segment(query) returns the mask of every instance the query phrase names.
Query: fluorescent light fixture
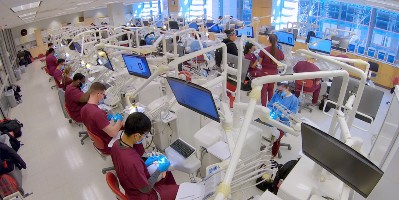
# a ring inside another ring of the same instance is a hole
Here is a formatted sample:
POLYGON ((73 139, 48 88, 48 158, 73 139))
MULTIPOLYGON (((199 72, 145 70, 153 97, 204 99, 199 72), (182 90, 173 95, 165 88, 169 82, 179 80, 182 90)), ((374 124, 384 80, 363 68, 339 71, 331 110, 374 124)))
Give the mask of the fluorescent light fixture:
POLYGON ((20 19, 25 20, 34 19, 36 16, 29 16, 31 17, 22 18, 20 19))
POLYGON ((85 5, 95 2, 93 1, 89 1, 87 2, 82 2, 77 4, 77 6, 85 5))
POLYGON ((77 9, 77 7, 70 7, 72 8, 63 9, 66 11, 73 10, 77 9))
POLYGON ((18 6, 11 8, 11 9, 14 13, 17 12, 30 9, 39 7, 41 3, 41 1, 39 1, 31 3, 18 6))
POLYGON ((22 15, 17 16, 20 18, 24 18, 32 15, 36 15, 36 11, 28 13, 26 13, 22 15))

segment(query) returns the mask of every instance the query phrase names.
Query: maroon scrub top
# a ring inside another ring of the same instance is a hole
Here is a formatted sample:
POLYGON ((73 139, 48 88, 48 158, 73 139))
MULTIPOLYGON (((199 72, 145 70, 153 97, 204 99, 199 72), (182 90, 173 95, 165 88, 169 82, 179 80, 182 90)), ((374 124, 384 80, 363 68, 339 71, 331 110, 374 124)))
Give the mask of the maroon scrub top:
POLYGON ((260 77, 264 75, 264 72, 260 69, 256 67, 254 68, 250 67, 256 62, 257 58, 254 54, 250 53, 252 54, 247 54, 246 53, 245 58, 251 61, 250 64, 249 68, 248 69, 248 73, 250 73, 250 74, 253 78, 258 77, 260 77))
POLYGON ((150 175, 141 157, 144 149, 142 145, 134 145, 134 148, 126 147, 121 145, 118 139, 113 145, 111 151, 111 155, 115 170, 117 174, 119 181, 121 185, 124 189, 125 193, 129 200, 158 200, 157 193, 158 192, 162 200, 175 200, 179 187, 176 183, 171 172, 167 172, 167 176, 155 184, 153 189, 147 194, 140 192, 139 189, 149 186, 148 177, 149 179, 150 175))
MULTIPOLYGON (((321 70, 314 64, 307 61, 300 61, 294 66, 293 70, 295 73, 310 72, 316 72, 321 70)), ((320 78, 316 78, 318 79, 314 79, 317 80, 321 80, 320 78)))
MULTIPOLYGON (((62 84, 61 84, 64 91, 66 91, 67 86, 71 84, 73 81, 70 77, 67 77, 63 76, 62 84)), ((80 115, 80 109, 79 111, 79 117, 80 115)))
POLYGON ((83 122, 81 116, 80 112, 83 107, 86 103, 83 103, 79 102, 80 98, 85 94, 77 87, 72 85, 68 85, 66 88, 65 95, 65 101, 66 107, 68 110, 71 118, 75 121, 80 123, 83 122))
POLYGON ((56 82, 58 82, 59 85, 61 85, 62 79, 62 74, 63 72, 59 69, 56 68, 53 73, 53 76, 56 82))
POLYGON ((54 76, 54 72, 58 64, 56 63, 58 62, 57 58, 53 55, 48 55, 46 58, 46 64, 49 71, 49 75, 52 76, 54 76))
MULTIPOLYGON (((263 51, 260 51, 259 57, 263 59, 261 64, 262 66, 262 70, 265 72, 267 72, 267 75, 274 75, 278 74, 277 64, 272 61, 263 51)), ((284 56, 283 52, 279 49, 277 48, 275 53, 277 54, 274 57, 279 61, 284 60, 284 56)), ((271 46, 269 46, 264 49, 268 52, 271 53, 271 46)))
POLYGON ((100 109, 97 105, 88 103, 84 105, 80 112, 82 120, 87 129, 97 136, 101 138, 101 139, 104 143, 104 149, 99 149, 102 153, 106 154, 110 154, 110 149, 112 149, 108 147, 109 142, 112 140, 112 137, 107 134, 103 129, 109 125, 110 123, 107 119, 106 112, 100 109))

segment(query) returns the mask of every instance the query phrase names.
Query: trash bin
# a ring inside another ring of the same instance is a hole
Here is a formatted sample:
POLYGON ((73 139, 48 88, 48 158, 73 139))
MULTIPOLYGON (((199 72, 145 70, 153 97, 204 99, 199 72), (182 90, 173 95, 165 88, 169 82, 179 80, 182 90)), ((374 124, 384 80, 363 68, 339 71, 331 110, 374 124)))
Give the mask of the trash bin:
POLYGON ((14 94, 14 90, 10 89, 12 90, 7 90, 5 93, 5 95, 9 103, 10 107, 14 107, 18 105, 18 104, 15 98, 14 94))
POLYGON ((15 71, 15 76, 17 80, 17 81, 21 80, 21 70, 17 69, 15 71))
POLYGON ((24 66, 20 66, 20 68, 19 68, 22 74, 23 74, 27 71, 25 69, 27 68, 24 66))

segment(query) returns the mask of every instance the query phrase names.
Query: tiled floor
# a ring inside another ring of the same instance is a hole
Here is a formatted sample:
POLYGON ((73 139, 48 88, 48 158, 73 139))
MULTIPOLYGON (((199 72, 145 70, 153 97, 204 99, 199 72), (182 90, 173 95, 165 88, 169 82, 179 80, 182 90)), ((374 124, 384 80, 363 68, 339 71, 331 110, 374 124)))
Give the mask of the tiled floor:
MULTIPOLYGON (((85 145, 81 146, 78 136, 79 127, 71 125, 64 117, 61 110, 56 90, 51 90, 47 75, 40 69, 42 65, 38 60, 27 68, 26 73, 22 75, 22 79, 18 84, 22 87, 23 103, 12 109, 10 114, 12 118, 16 118, 24 123, 22 141, 25 145, 20 149, 19 153, 27 163, 27 169, 23 171, 23 186, 26 192, 32 192, 35 194, 28 199, 51 200, 103 200, 115 199, 113 195, 106 184, 104 175, 100 172, 102 168, 111 166, 111 160, 104 161, 93 148, 92 144, 87 140, 85 145)), ((388 106, 384 103, 392 96, 386 92, 385 96, 375 123, 371 130, 366 133, 355 129, 351 130, 353 135, 363 138, 365 142, 364 149, 368 153, 370 146, 370 139, 372 134, 377 134, 387 111, 388 106)), ((294 148, 290 151, 282 148, 283 158, 278 162, 283 163, 289 160, 297 158, 301 147, 301 138, 289 135, 283 139, 283 142, 290 143, 294 148)), ((331 119, 315 108, 312 114, 305 111, 301 115, 308 117, 319 125, 323 130, 327 130, 331 119)), ((178 182, 188 181, 188 176, 180 173, 174 173, 178 182)), ((361 123, 356 120, 356 124, 361 123)))

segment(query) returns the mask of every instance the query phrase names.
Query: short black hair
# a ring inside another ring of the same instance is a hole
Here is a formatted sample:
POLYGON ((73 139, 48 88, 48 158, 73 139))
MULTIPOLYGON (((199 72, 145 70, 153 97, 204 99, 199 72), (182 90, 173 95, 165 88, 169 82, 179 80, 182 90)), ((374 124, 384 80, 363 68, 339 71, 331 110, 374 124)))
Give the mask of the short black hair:
POLYGON ((54 52, 56 51, 52 48, 49 48, 48 53, 49 54, 53 53, 54 52))
POLYGON ((53 43, 48 43, 48 47, 53 46, 53 43))
POLYGON ((124 130, 125 130, 124 133, 128 136, 130 136, 136 133, 138 133, 141 135, 142 135, 151 130, 151 120, 143 113, 139 112, 135 112, 131 114, 130 114, 127 119, 125 123, 124 130))
POLYGON ((60 64, 65 62, 65 59, 58 59, 57 64, 60 64))
POLYGON ((76 73, 73 77, 73 81, 81 80, 85 78, 85 76, 84 75, 80 73, 76 73))

